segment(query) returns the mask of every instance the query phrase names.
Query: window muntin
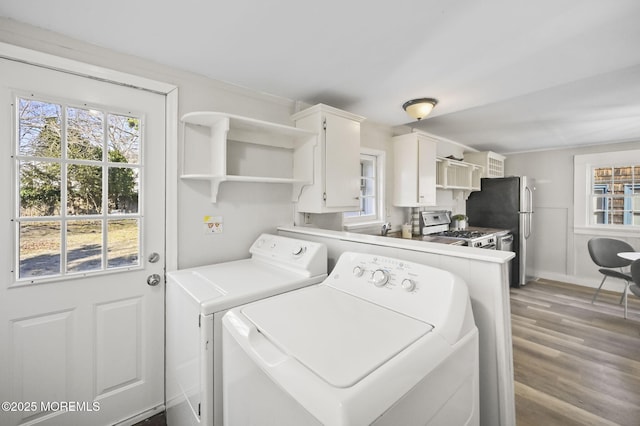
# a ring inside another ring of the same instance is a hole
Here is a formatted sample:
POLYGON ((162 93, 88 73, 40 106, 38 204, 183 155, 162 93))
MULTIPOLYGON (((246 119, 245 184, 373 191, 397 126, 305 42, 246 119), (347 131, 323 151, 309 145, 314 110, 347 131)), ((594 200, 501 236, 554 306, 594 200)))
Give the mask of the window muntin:
POLYGON ((16 245, 17 281, 33 282, 38 279, 96 272, 140 266, 140 247, 141 215, 139 209, 140 187, 139 183, 142 176, 141 151, 141 118, 133 115, 113 113, 103 108, 90 108, 41 99, 21 97, 16 100, 17 134, 15 154, 16 204, 16 245))
POLYGON ((590 221, 591 225, 640 225, 640 165, 626 165, 622 166, 593 167, 591 171, 591 208, 590 221))

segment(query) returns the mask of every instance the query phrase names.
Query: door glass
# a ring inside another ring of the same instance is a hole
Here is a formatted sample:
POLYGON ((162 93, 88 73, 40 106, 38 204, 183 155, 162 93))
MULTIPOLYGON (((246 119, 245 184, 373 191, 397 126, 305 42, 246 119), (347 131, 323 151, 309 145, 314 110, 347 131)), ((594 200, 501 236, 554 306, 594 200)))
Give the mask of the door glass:
POLYGON ((103 150, 103 137, 104 133, 103 124, 103 113, 96 110, 92 110, 73 108, 70 107, 66 109, 67 113, 67 158, 74 159, 93 160, 98 161, 102 160, 103 150))
POLYGON ((19 228, 19 273, 20 277, 43 277, 55 275, 59 275, 61 271, 61 248, 60 244, 61 240, 61 231, 59 222, 46 221, 30 221, 20 223, 19 228))
POLYGON ((102 221, 98 220, 71 220, 67 222, 66 243, 66 255, 67 265, 66 270, 71 273, 76 272, 82 272, 100 270, 102 269, 102 221))
POLYGON ((135 266, 139 264, 139 240, 140 234, 139 221, 136 219, 116 219, 108 221, 108 268, 113 268, 135 266))
POLYGON ((140 266, 140 240, 141 218, 139 204, 142 167, 141 154, 141 118, 130 114, 124 115, 111 112, 105 108, 88 106, 80 108, 74 105, 25 97, 17 99, 18 137, 16 144, 16 177, 18 184, 19 213, 16 221, 19 238, 18 248, 19 280, 107 270, 140 266))

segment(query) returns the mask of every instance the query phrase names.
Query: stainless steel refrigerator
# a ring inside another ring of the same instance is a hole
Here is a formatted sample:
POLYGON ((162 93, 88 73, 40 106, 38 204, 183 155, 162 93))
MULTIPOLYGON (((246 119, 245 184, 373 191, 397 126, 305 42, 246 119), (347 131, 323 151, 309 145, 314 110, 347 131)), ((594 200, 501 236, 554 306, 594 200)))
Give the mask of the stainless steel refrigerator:
POLYGON ((481 178, 481 190, 471 193, 466 202, 466 211, 469 225, 472 226, 507 229, 514 235, 513 248, 516 255, 512 262, 510 282, 511 287, 518 287, 527 283, 527 257, 532 252, 528 246, 532 231, 533 200, 535 187, 533 178, 522 176, 495 178, 481 178))

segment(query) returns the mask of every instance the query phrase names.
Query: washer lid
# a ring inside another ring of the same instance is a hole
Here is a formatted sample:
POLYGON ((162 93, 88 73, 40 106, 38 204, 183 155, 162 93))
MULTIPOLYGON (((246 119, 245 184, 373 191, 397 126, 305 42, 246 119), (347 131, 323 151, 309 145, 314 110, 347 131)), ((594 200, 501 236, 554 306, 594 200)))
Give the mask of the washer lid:
POLYGON ((418 339, 431 331, 433 326, 355 297, 325 285, 318 285, 256 302, 242 308, 242 313, 273 343, 290 356, 294 358, 332 386, 344 388, 354 385, 418 339))

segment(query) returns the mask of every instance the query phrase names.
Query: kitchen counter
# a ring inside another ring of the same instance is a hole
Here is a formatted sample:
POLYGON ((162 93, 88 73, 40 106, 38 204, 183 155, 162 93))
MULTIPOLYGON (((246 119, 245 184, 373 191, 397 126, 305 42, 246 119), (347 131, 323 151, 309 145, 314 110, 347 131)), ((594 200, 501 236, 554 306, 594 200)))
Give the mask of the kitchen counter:
POLYGON ((283 231, 306 235, 372 245, 403 249, 433 254, 492 263, 507 264, 516 255, 512 252, 489 250, 451 244, 451 240, 444 239, 431 236, 428 238, 417 236, 411 239, 403 239, 398 232, 390 233, 386 236, 337 231, 308 227, 294 226, 277 228, 283 231))

